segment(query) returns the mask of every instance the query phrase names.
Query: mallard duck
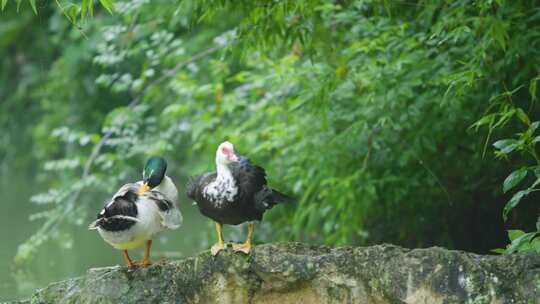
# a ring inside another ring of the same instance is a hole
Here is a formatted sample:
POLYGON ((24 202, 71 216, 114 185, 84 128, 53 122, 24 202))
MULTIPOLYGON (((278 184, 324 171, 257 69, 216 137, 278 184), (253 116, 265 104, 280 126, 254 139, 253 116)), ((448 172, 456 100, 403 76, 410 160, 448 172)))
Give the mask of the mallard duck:
POLYGON ((271 208, 278 203, 293 201, 290 197, 267 186, 266 174, 263 168, 252 164, 248 158, 237 154, 232 143, 227 141, 220 144, 216 152, 216 166, 217 172, 211 172, 198 176, 190 178, 186 187, 188 197, 195 201, 201 213, 215 221, 218 242, 210 248, 213 256, 226 247, 223 237, 222 228, 223 224, 237 225, 248 221, 248 233, 246 241, 242 244, 234 244, 232 249, 236 252, 242 252, 247 254, 251 251, 254 226, 254 221, 261 221, 265 211, 271 208))
POLYGON ((167 163, 162 157, 154 156, 148 159, 144 168, 142 181, 123 185, 99 213, 96 221, 89 225, 89 229, 96 230, 104 240, 115 248, 122 251, 128 267, 145 267, 151 265, 150 258, 150 251, 153 235, 167 229, 176 229, 180 227, 182 222, 182 215, 178 207, 178 192, 172 180, 166 175, 167 163), (141 262, 135 262, 129 257, 128 250, 139 247, 146 245, 144 257, 141 262))

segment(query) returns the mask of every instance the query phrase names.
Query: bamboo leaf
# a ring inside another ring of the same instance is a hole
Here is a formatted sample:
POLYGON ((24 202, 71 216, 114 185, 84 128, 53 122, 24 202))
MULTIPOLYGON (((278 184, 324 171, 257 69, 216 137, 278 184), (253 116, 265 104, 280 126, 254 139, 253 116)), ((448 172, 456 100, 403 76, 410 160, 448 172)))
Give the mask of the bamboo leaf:
POLYGON ((512 240, 511 244, 510 244, 506 250, 507 253, 513 253, 517 251, 523 250, 525 246, 530 247, 530 242, 536 235, 535 231, 530 233, 524 233, 522 234, 518 237, 512 240))
POLYGON ((503 210, 503 218, 505 222, 507 220, 507 216, 510 211, 517 206, 523 197, 529 194, 531 190, 527 189, 528 190, 522 190, 514 194, 512 198, 508 201, 503 210))
POLYGON ((83 7, 86 7, 86 9, 91 17, 93 17, 93 15, 94 5, 93 0, 83 0, 83 7))
POLYGON ((530 125, 531 123, 529 118, 527 114, 520 108, 519 107, 516 111, 517 116, 521 121, 527 125, 530 125))
POLYGON ((513 172, 504 180, 503 187, 503 192, 506 193, 506 192, 514 187, 523 180, 526 176, 528 171, 527 168, 523 167, 513 172))
POLYGON ((36 4, 36 0, 29 0, 29 2, 35 15, 37 15, 38 14, 36 4))
POLYGON ((537 99, 537 81, 540 80, 540 76, 538 76, 534 78, 530 81, 529 88, 529 93, 533 101, 536 101, 537 99))
POLYGON ((112 0, 100 0, 101 5, 111 14, 113 13, 114 4, 112 0))
POLYGON ((506 28, 506 26, 501 20, 497 19, 493 22, 491 29, 491 34, 493 38, 500 46, 503 50, 507 50, 506 49, 507 42, 509 38, 506 28))
POLYGON ((517 229, 512 229, 507 231, 509 240, 512 241, 525 234, 525 232, 521 230, 517 229))
POLYGON ((513 151, 518 147, 518 144, 517 140, 511 139, 503 139, 505 140, 500 140, 494 143, 493 146, 498 149, 501 153, 507 154, 513 151))

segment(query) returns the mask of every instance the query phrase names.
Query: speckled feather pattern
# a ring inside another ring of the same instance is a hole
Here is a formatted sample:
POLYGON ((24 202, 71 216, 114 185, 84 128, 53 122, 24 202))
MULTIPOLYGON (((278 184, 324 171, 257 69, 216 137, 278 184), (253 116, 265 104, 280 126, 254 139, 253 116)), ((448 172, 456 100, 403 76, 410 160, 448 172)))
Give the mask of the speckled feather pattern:
POLYGON ((272 189, 266 186, 266 175, 265 170, 261 167, 251 164, 248 158, 238 155, 239 161, 231 164, 225 167, 218 168, 219 175, 215 172, 207 173, 200 176, 190 178, 186 187, 187 195, 196 202, 201 213, 219 223, 232 225, 236 225, 249 221, 261 221, 265 211, 272 208, 276 203, 288 201, 287 197, 272 189))
POLYGON ((232 176, 228 175, 229 176, 219 176, 212 182, 207 185, 203 190, 203 197, 215 204, 219 209, 222 205, 227 202, 234 202, 236 196, 238 192, 238 188, 234 179, 232 176))

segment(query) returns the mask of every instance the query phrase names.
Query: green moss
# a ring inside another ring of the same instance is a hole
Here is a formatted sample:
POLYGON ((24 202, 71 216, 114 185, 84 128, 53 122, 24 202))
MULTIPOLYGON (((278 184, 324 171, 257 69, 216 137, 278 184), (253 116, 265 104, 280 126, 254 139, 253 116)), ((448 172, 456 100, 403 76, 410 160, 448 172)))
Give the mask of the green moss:
POLYGON ((531 265, 540 265, 540 256, 480 256, 437 248, 408 250, 393 246, 377 246, 361 248, 339 248, 317 247, 296 243, 259 245, 249 256, 224 251, 214 258, 206 251, 195 257, 181 260, 159 263, 145 269, 130 270, 123 267, 114 267, 91 270, 83 277, 52 284, 44 289, 36 291, 30 302, 35 303, 201 303, 216 302, 248 303, 257 300, 281 304, 296 303, 301 296, 313 303, 337 303, 358 302, 370 304, 402 303, 415 300, 430 303, 462 303, 477 304, 492 303, 495 299, 504 303, 529 303, 531 295, 539 295, 540 275, 531 265))
POLYGON ((534 283, 536 288, 539 293, 540 291, 540 273, 536 274, 535 273, 534 279, 534 283))

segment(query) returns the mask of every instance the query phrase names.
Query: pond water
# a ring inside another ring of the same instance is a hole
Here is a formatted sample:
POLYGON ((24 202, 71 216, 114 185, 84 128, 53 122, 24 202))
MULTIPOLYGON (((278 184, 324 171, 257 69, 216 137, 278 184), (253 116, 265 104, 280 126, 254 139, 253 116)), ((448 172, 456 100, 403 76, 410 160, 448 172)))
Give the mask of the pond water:
MULTIPOLYGON (((40 209, 29 202, 29 197, 34 193, 35 189, 25 181, 32 180, 31 174, 25 176, 10 176, 9 180, 0 180, 0 238, 1 242, 0 251, 0 301, 19 299, 29 296, 35 288, 43 287, 52 282, 84 274, 89 268, 124 264, 120 251, 114 249, 103 241, 96 232, 87 230, 85 226, 80 227, 68 226, 64 230, 73 234, 73 242, 70 249, 62 248, 57 242, 49 242, 39 248, 38 253, 29 264, 15 267, 14 260, 18 245, 30 236, 39 227, 40 221, 32 222, 28 220, 29 215, 40 209)), ((190 255, 208 247, 208 232, 214 232, 210 220, 201 216, 196 208, 185 197, 181 198, 181 208, 184 215, 184 225, 177 230, 164 232, 155 239, 152 254, 154 262, 163 258, 175 259, 190 255)), ((130 252, 133 257, 138 259, 142 258, 142 249, 137 249, 130 252)), ((183 185, 181 180, 178 184, 183 185)))

